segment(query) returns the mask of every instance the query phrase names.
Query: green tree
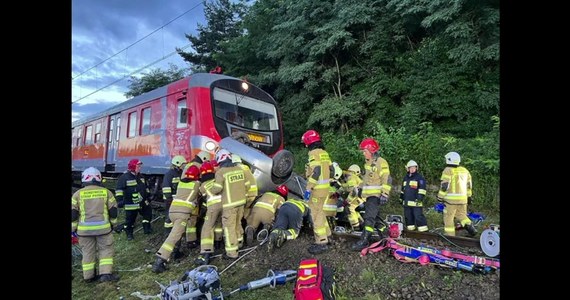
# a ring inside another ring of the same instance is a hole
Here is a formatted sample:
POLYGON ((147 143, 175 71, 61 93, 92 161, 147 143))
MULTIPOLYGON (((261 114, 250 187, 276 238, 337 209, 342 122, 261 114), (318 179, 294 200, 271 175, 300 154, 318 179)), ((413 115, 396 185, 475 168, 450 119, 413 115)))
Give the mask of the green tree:
POLYGON ((195 52, 185 52, 178 48, 177 49, 178 54, 186 61, 193 65, 198 70, 207 71, 221 64, 215 56, 223 51, 223 44, 234 38, 241 36, 241 24, 243 15, 247 12, 248 8, 246 4, 247 0, 241 0, 237 3, 233 3, 229 0, 214 0, 205 3, 204 13, 207 21, 207 25, 198 24, 198 36, 185 34, 186 38, 190 41, 195 52))
POLYGON ((189 70, 185 68, 180 69, 179 67, 171 63, 170 63, 168 69, 164 71, 159 68, 153 69, 147 73, 142 73, 142 77, 138 78, 132 75, 129 80, 129 89, 124 95, 128 98, 137 96, 165 85, 183 78, 186 76, 189 70))

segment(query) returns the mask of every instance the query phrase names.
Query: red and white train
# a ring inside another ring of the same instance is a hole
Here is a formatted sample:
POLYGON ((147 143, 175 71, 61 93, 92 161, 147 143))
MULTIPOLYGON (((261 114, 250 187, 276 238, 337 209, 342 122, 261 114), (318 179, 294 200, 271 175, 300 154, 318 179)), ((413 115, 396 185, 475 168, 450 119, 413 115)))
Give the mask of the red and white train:
POLYGON ((293 166, 293 158, 291 153, 283 148, 283 130, 280 113, 275 100, 266 92, 252 84, 240 79, 220 74, 197 73, 128 100, 108 109, 72 123, 72 172, 77 173, 89 167, 96 167, 105 174, 116 175, 125 172, 129 159, 138 158, 143 162, 142 173, 150 177, 151 182, 165 174, 171 165, 171 158, 176 155, 183 155, 189 162, 200 150, 208 151, 214 158, 214 151, 220 146, 240 155, 244 161, 250 165, 255 176, 261 178, 262 188, 267 190, 273 188, 273 184, 281 184, 290 178, 293 166), (248 136, 254 148, 233 142, 231 137, 234 132, 242 132, 248 136), (227 137, 226 147, 219 143, 227 137))

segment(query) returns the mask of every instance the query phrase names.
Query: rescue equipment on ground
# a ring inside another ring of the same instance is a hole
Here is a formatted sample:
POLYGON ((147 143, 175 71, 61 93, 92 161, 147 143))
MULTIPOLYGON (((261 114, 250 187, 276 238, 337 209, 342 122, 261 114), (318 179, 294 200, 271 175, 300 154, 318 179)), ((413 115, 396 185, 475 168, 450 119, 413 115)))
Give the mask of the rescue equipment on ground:
POLYGON ((488 229, 485 229, 481 234, 480 239, 480 243, 482 251, 487 255, 491 257, 497 257, 500 253, 500 225, 491 224, 488 229))
MULTIPOLYGON (((478 226, 482 221, 486 219, 486 217, 484 214, 475 212, 469 212, 467 215, 470 220, 472 221, 472 225, 474 226, 478 226)), ((446 204, 439 202, 434 205, 433 210, 439 213, 443 213, 444 208, 445 210, 445 205, 446 204)), ((461 226, 460 226, 458 227, 463 227, 461 226)))
POLYGON ((403 217, 400 215, 387 215, 386 218, 386 222, 388 226, 388 233, 391 238, 395 238, 395 239, 400 237, 404 227, 403 221, 403 217))
POLYGON ((278 285, 283 285, 287 282, 292 281, 297 277, 297 270, 292 270, 278 271, 268 270, 266 277, 258 280, 251 281, 230 292, 227 296, 231 295, 240 291, 244 291, 256 289, 268 286, 274 288, 278 285))
POLYGON ((314 258, 301 260, 297 275, 297 280, 293 291, 295 300, 314 300, 318 299, 327 300, 334 300, 336 297, 334 271, 330 268, 322 265, 320 261, 314 258))
POLYGON ((398 260, 405 263, 414 262, 424 265, 432 264, 448 268, 467 271, 476 273, 487 274, 495 270, 500 268, 500 264, 499 260, 490 258, 468 255, 448 250, 439 250, 435 248, 425 246, 413 247, 398 243, 393 238, 385 238, 378 242, 374 243, 370 246, 361 250, 361 257, 369 253, 375 253, 389 248, 390 253, 398 260))
POLYGON ((180 282, 176 280, 171 282, 167 287, 159 283, 161 290, 160 296, 162 300, 204 299, 204 295, 207 299, 211 300, 215 292, 217 295, 217 299, 224 299, 222 294, 220 277, 217 271, 217 267, 212 265, 202 265, 190 271, 185 272, 184 276, 181 278, 180 282))

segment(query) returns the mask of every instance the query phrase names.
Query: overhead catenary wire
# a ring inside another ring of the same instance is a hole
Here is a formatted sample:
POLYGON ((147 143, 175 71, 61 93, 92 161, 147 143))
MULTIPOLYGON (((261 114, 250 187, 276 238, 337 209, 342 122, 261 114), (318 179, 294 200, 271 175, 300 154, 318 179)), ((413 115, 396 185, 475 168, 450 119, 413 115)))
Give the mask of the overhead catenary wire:
POLYGON ((107 58, 77 75, 78 76, 72 77, 72 81, 89 71, 125 51, 129 48, 135 45, 153 34, 159 30, 163 29, 166 26, 178 19, 199 6, 200 5, 205 3, 205 1, 201 1, 191 8, 176 17, 165 24, 159 27, 143 37, 124 48, 123 49, 107 58))

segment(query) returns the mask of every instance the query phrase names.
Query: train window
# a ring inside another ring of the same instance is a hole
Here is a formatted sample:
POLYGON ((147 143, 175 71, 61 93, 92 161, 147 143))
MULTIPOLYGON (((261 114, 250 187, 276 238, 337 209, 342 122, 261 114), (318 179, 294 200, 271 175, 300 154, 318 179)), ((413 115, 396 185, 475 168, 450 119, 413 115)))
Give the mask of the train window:
POLYGON ((187 127, 188 116, 188 112, 186 104, 186 98, 182 98, 184 99, 179 99, 177 105, 177 113, 178 115, 176 128, 183 128, 187 127))
POLYGON ((92 129, 93 131, 92 125, 88 125, 90 126, 86 126, 85 131, 85 140, 84 145, 88 145, 92 144, 92 129))
POLYGON ((213 93, 215 114, 216 116, 234 124, 251 129, 262 130, 278 130, 278 124, 277 113, 275 105, 253 98, 218 88, 215 88, 213 93))
POLYGON ((151 108, 149 107, 142 110, 141 131, 140 135, 146 135, 150 134, 150 128, 151 112, 151 108))
POLYGON ((127 128, 128 126, 127 133, 127 137, 134 137, 136 134, 136 126, 137 116, 137 112, 135 111, 136 112, 131 112, 129 115, 128 123, 127 128))
POLYGON ((81 127, 78 127, 77 129, 77 133, 76 146, 80 146, 81 144, 82 131, 81 127))
POLYGON ((113 138, 114 123, 114 119, 110 119, 110 123, 108 129, 109 127, 108 143, 111 143, 113 138))
POLYGON ((95 143, 101 142, 101 124, 100 122, 96 124, 95 127, 94 143, 97 144, 95 143))
POLYGON ((119 141, 120 137, 121 122, 121 118, 119 117, 118 116, 116 123, 116 133, 115 137, 116 141, 119 141))

